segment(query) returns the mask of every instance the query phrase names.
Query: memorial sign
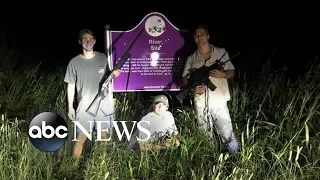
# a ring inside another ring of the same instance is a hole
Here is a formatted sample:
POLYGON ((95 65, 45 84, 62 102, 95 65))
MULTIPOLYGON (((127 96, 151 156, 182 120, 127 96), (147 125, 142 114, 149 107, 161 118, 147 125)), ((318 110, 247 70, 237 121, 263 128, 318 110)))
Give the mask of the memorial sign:
POLYGON ((122 72, 120 76, 113 79, 113 92, 134 91, 176 91, 180 90, 181 75, 183 71, 186 58, 190 53, 190 43, 186 43, 192 38, 188 31, 181 30, 172 25, 164 15, 155 12, 147 15, 143 19, 136 27, 128 31, 110 31, 110 58, 113 65, 117 64, 141 30, 144 29, 144 31, 136 41, 129 51, 130 56, 122 68, 122 72))

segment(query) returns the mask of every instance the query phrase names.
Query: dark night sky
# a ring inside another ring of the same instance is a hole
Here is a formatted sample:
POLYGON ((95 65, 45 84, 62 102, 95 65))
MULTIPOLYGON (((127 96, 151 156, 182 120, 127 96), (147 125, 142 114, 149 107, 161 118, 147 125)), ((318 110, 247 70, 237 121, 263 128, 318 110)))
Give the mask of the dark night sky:
POLYGON ((232 53, 241 52, 241 59, 233 63, 238 66, 244 61, 255 61, 258 54, 264 61, 272 52, 276 47, 276 53, 274 57, 274 63, 287 63, 293 68, 297 68, 297 62, 304 64, 319 54, 320 28, 315 26, 316 16, 310 14, 298 15, 285 14, 283 15, 268 13, 255 14, 248 12, 248 16, 243 13, 227 13, 223 14, 207 12, 207 14, 198 14, 200 13, 188 14, 175 12, 171 10, 146 10, 133 13, 130 11, 122 13, 121 16, 109 13, 102 16, 42 16, 41 18, 21 17, 19 20, 2 22, 1 29, 7 32, 7 36, 16 43, 16 48, 23 58, 21 61, 25 64, 37 64, 41 59, 46 67, 64 66, 68 63, 70 59, 80 52, 80 47, 77 41, 77 32, 82 28, 86 28, 91 29, 97 33, 98 37, 96 48, 99 51, 104 51, 104 24, 110 24, 112 30, 128 30, 134 28, 148 13, 155 12, 159 12, 165 15, 169 21, 179 28, 191 30, 196 23, 203 22, 208 23, 211 31, 212 43, 218 46, 224 47, 232 53))

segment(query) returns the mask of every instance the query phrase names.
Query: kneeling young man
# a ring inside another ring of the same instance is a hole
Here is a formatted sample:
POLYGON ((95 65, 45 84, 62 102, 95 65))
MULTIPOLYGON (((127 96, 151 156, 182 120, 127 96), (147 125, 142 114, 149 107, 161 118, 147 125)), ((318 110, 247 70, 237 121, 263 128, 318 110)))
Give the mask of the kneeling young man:
MULTIPOLYGON (((155 97, 153 104, 153 111, 149 113, 142 118, 140 122, 142 127, 150 132, 149 137, 146 133, 138 131, 140 130, 138 128, 132 136, 132 140, 129 144, 130 147, 135 150, 139 149, 140 150, 144 150, 157 149, 166 148, 171 146, 173 137, 177 135, 178 133, 174 118, 172 114, 168 109, 169 107, 169 103, 168 98, 164 95, 159 95, 155 97), (159 144, 155 143, 160 140, 164 140, 163 144, 159 144), (140 140, 136 139, 139 138, 140 140)), ((177 148, 180 144, 179 140, 176 140, 175 144, 177 148)))

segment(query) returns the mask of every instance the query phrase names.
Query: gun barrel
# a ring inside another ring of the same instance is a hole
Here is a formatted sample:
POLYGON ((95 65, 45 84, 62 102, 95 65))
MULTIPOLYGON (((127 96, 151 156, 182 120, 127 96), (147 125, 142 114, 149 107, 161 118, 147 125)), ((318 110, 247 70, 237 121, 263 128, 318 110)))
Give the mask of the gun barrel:
POLYGON ((130 56, 129 51, 130 51, 132 47, 140 36, 141 34, 141 33, 146 29, 142 28, 138 35, 137 35, 133 41, 130 45, 121 59, 118 64, 117 63, 114 69, 118 69, 122 68, 122 67, 125 63, 129 57, 130 56))

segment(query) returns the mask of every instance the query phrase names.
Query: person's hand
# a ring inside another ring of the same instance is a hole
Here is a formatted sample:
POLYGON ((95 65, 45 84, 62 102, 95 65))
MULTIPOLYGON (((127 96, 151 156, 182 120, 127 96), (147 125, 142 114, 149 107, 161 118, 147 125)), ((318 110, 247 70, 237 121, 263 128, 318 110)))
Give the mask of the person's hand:
POLYGON ((205 86, 201 85, 197 86, 196 86, 194 91, 196 94, 200 94, 204 93, 205 89, 205 86))
POLYGON ((164 142, 164 146, 166 147, 170 147, 171 145, 171 143, 172 139, 170 138, 171 139, 166 139, 164 142))
MULTIPOLYGON (((170 138, 171 139, 166 139, 164 142, 164 146, 166 147, 170 147, 172 143, 172 139, 170 138)), ((180 141, 177 139, 176 138, 175 145, 177 147, 181 146, 180 145, 180 141)))
POLYGON ((70 107, 68 113, 68 115, 69 119, 74 120, 75 120, 75 109, 72 107, 70 107))
POLYGON ((120 75, 121 71, 120 69, 117 69, 113 71, 114 76, 117 77, 120 75))
POLYGON ((180 146, 180 142, 177 138, 176 140, 176 144, 175 142, 176 147, 179 147, 180 146))
POLYGON ((226 74, 224 71, 220 70, 211 70, 209 74, 211 77, 219 78, 223 78, 227 75, 226 74))

